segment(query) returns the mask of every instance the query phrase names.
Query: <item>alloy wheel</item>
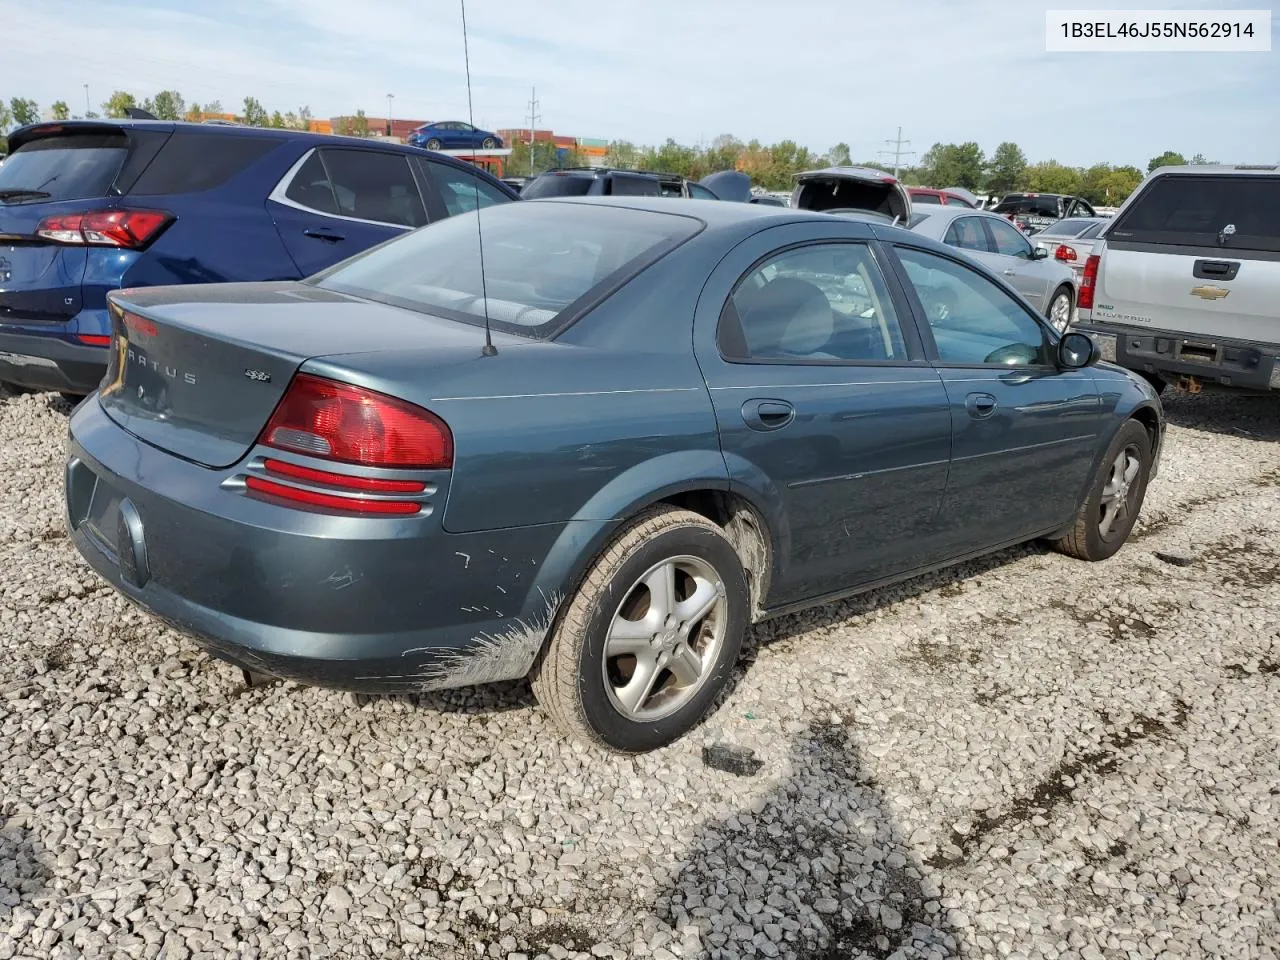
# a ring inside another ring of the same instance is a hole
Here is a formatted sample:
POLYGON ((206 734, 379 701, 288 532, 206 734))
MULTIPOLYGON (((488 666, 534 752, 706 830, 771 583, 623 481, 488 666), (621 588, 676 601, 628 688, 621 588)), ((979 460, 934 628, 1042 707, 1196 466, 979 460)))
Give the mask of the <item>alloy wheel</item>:
POLYGON ((1127 445, 1112 463, 1101 494, 1098 530, 1103 540, 1109 540, 1117 530, 1117 523, 1123 525, 1123 521, 1130 516, 1140 487, 1136 482, 1141 468, 1141 457, 1136 445, 1127 445))

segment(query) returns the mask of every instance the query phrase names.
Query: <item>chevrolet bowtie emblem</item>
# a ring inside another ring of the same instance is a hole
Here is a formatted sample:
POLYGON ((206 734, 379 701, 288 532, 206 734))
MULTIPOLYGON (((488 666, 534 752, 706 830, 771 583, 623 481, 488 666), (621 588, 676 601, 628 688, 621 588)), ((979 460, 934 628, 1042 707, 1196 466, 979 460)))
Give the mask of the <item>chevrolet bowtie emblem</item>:
POLYGON ((1228 296, 1230 291, 1221 287, 1206 285, 1202 285, 1191 289, 1190 294, 1208 300, 1216 300, 1224 298, 1228 296))

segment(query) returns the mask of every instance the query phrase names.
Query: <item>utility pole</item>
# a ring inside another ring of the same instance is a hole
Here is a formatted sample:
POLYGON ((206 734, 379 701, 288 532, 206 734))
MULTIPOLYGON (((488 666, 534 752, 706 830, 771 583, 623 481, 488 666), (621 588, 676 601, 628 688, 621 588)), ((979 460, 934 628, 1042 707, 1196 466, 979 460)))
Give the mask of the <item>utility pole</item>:
POLYGON ((882 156, 893 155, 893 176, 898 178, 902 156, 914 156, 914 152, 905 151, 901 148, 910 144, 910 140, 903 140, 901 126, 899 126, 896 139, 882 141, 887 145, 892 146, 893 150, 883 150, 879 151, 882 156))
POLYGON ((534 174, 534 154, 535 134, 536 126, 541 117, 537 110, 539 103, 536 97, 536 86, 531 89, 531 99, 529 103, 529 133, 530 165, 529 174, 532 178, 534 174))
POLYGON ((86 100, 86 119, 92 111, 90 103, 89 86, 86 82, 85 84, 83 84, 86 100))
POLYGON ((393 134, 392 107, 392 102, 395 94, 389 93, 386 95, 388 102, 388 109, 386 135, 390 138, 393 134))

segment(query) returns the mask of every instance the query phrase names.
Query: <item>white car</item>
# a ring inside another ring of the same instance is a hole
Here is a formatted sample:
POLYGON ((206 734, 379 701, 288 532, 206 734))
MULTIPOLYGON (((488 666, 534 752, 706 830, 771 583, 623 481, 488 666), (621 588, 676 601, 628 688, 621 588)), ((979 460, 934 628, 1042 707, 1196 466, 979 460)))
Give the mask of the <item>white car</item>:
POLYGON ((1205 383, 1250 390, 1280 390, 1280 167, 1273 165, 1190 165, 1159 168, 1147 177, 1104 228, 1085 264, 1080 287, 1079 318, 1081 329, 1096 336, 1106 358, 1146 377, 1159 389, 1171 381, 1180 381, 1194 393, 1205 383))
POLYGON ((1030 238, 1033 245, 1046 250, 1052 258, 1071 267, 1078 283, 1088 257, 1098 236, 1109 219, 1099 216, 1095 217, 1076 217, 1058 221, 1030 238))
POLYGON ((1036 247, 1004 217, 989 212, 959 207, 917 207, 909 229, 960 249, 998 274, 1044 314, 1057 331, 1064 332, 1071 323, 1078 288, 1076 277, 1070 267, 1051 258, 1047 251, 1036 247))

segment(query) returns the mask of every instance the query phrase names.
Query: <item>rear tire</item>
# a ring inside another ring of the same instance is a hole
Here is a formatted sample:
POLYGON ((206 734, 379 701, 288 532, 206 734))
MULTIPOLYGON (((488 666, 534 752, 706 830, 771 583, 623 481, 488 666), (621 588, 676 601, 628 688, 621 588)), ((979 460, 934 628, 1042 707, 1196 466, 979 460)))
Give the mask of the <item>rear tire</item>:
POLYGON ((1072 529, 1066 536, 1054 542, 1056 549, 1076 558, 1091 561, 1105 560, 1115 554, 1126 541, 1137 519, 1145 497, 1152 459, 1151 438, 1145 427, 1136 420, 1128 420, 1117 433, 1105 453, 1087 496, 1078 509, 1072 529))
POLYGON ((430 139, 425 142, 425 149, 435 151, 441 150, 441 141, 435 137, 430 139))
POLYGON ((1050 323, 1059 334, 1064 333, 1070 325, 1072 316, 1073 300, 1070 288, 1066 285, 1061 285, 1054 293, 1050 301, 1046 316, 1050 323))
POLYGON ((720 527, 697 513, 665 505, 645 512, 624 527, 590 568, 567 606, 531 679, 538 703, 563 730, 581 740, 621 753, 638 753, 661 747, 684 735, 700 721, 722 689, 737 660, 749 618, 748 588, 740 558, 720 527))

